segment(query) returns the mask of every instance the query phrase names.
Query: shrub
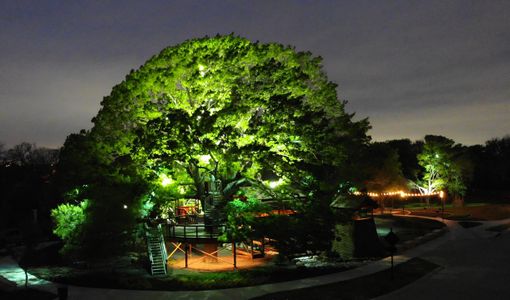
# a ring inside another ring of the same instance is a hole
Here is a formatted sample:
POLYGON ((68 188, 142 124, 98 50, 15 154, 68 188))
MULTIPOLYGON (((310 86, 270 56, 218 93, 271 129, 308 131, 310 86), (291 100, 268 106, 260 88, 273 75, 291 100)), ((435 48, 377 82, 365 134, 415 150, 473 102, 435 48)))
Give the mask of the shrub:
POLYGON ((85 211, 88 205, 88 200, 84 200, 79 204, 75 205, 66 203, 62 204, 55 208, 51 212, 51 216, 55 224, 55 228, 53 231, 53 233, 63 240, 66 244, 79 232, 80 226, 84 223, 85 219, 85 211))

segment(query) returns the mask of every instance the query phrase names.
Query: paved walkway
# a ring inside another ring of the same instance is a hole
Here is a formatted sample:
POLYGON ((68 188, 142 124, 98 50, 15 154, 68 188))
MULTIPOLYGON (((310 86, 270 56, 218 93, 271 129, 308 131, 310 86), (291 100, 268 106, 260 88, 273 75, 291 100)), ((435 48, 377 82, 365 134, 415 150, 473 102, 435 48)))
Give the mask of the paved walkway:
MULTIPOLYGON (((432 297, 437 298, 439 294, 452 299, 464 298, 469 299, 478 299, 470 296, 484 296, 493 299, 503 299, 498 296, 510 295, 510 285, 506 283, 510 277, 510 271, 500 265, 510 266, 510 234, 503 234, 494 239, 495 233, 488 233, 484 229, 490 226, 510 221, 509 219, 497 222, 487 222, 482 227, 467 229, 460 227, 456 222, 446 221, 450 231, 441 237, 410 250, 401 255, 395 257, 395 264, 404 262, 413 257, 422 257, 445 267, 441 270, 402 289, 380 299, 424 299, 432 297), (480 290, 484 292, 475 293, 468 290, 480 290), (498 271, 492 271, 495 266, 499 266, 498 271)), ((248 287, 201 291, 149 291, 105 289, 69 286, 69 299, 126 299, 246 299, 270 293, 314 286, 342 281, 364 276, 389 268, 389 259, 384 259, 349 271, 292 281, 248 287)), ((24 284, 24 277, 20 282, 20 272, 23 272, 11 258, 2 258, 0 262, 0 275, 18 284, 24 284)), ((30 281, 32 287, 56 293, 57 284, 52 283, 33 278, 34 282, 30 281)))
MULTIPOLYGON (((384 259, 358 268, 343 272, 291 281, 247 287, 226 289, 199 291, 153 291, 131 290, 105 289, 83 287, 73 286, 69 286, 69 299, 121 299, 125 300, 130 299, 152 299, 156 300, 163 299, 246 299, 270 293, 308 287, 336 282, 350 279, 360 277, 380 271, 389 267, 389 261, 384 259)), ((8 256, 0 260, 0 275, 10 281, 15 282, 20 286, 24 286, 24 273, 13 259, 8 256)), ((53 283, 38 279, 30 274, 30 286, 39 289, 56 293, 58 284, 53 283)), ((401 263, 408 260, 407 256, 395 257, 395 263, 401 263)))
POLYGON ((510 219, 498 221, 482 222, 483 225, 466 229, 453 222, 449 221, 450 233, 439 239, 414 250, 410 250, 406 254, 413 256, 417 256, 442 266, 442 268, 396 291, 377 298, 378 300, 395 299, 411 299, 415 300, 426 299, 510 299, 510 230, 498 233, 485 230, 489 227, 510 222, 510 219))

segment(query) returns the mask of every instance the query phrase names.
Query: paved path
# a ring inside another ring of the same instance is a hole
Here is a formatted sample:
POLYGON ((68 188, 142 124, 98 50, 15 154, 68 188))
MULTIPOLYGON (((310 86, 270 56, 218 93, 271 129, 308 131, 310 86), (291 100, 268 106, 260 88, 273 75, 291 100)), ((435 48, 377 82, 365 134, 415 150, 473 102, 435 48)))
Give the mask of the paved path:
MULTIPOLYGON (((510 299, 510 271, 504 268, 510 265, 510 234, 505 233, 494 239, 495 233, 487 233, 484 229, 499 222, 488 222, 481 228, 465 229, 451 221, 446 221, 450 231, 442 237, 412 249, 394 258, 397 264, 404 262, 413 257, 422 257, 445 267, 444 268, 400 290, 380 298, 384 299, 430 299, 431 297, 448 299, 510 299)), ((331 283, 364 276, 389 268, 389 263, 386 258, 349 271, 292 281, 248 287, 228 289, 201 291, 183 291, 179 292, 103 289, 69 286, 69 299, 120 299, 124 300, 133 299, 247 299, 265 294, 331 283)), ((20 270, 17 266, 16 262, 9 258, 2 258, 0 262, 0 275, 19 284, 25 284, 20 281, 20 270)), ((31 286, 56 293, 57 285, 46 281, 31 282, 31 286)))
POLYGON ((377 298, 378 300, 395 299, 411 299, 415 300, 424 299, 506 299, 510 299, 510 231, 507 230, 499 234, 484 230, 489 227, 504 223, 509 223, 510 219, 505 220, 485 222, 480 226, 467 229, 463 228, 454 222, 448 221, 450 233, 437 240, 416 249, 411 250, 405 253, 411 256, 418 256, 442 266, 442 268, 396 291, 377 298))
MULTIPOLYGON (((92 288, 73 286, 69 286, 69 299, 93 299, 97 300, 106 299, 149 299, 153 300, 166 299, 247 299, 269 293, 296 289, 331 283, 350 279, 360 277, 380 271, 388 268, 389 264, 388 260, 380 260, 348 271, 304 279, 249 287, 200 291, 180 291, 176 292, 168 291, 150 291, 107 289, 92 288)), ((15 282, 20 286, 24 285, 24 272, 18 267, 16 262, 11 257, 5 257, 0 260, 0 275, 11 281, 15 282)), ((31 276, 30 285, 31 287, 55 293, 59 284, 53 283, 38 279, 31 276)), ((408 257, 395 257, 395 263, 401 263, 408 260, 408 257)))

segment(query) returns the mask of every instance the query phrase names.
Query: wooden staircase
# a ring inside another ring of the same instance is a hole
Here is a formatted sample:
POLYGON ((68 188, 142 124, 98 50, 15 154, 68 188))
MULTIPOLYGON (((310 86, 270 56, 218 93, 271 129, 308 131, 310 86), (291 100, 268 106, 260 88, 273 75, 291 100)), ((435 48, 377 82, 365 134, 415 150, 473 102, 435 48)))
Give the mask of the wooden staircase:
POLYGON ((157 227, 146 227, 146 235, 148 250, 149 259, 151 264, 151 274, 154 276, 163 276, 167 274, 167 268, 166 264, 167 260, 167 253, 162 232, 161 226, 159 223, 157 227))

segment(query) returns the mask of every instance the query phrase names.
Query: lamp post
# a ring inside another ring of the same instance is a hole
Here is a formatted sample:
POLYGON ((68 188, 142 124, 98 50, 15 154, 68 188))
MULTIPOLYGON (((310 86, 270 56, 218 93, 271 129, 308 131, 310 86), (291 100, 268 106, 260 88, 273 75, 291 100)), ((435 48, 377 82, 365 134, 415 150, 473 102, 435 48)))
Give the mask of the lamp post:
POLYGON ((441 200, 442 208, 442 219, 444 219, 445 202, 444 196, 444 192, 442 191, 440 191, 439 194, 441 200))
POLYGON ((393 258, 395 253, 397 249, 396 246, 395 246, 400 239, 399 238, 393 231, 393 228, 390 228, 390 231, 384 238, 389 245, 389 247, 391 258, 391 278, 393 281, 394 277, 394 260, 393 258))

